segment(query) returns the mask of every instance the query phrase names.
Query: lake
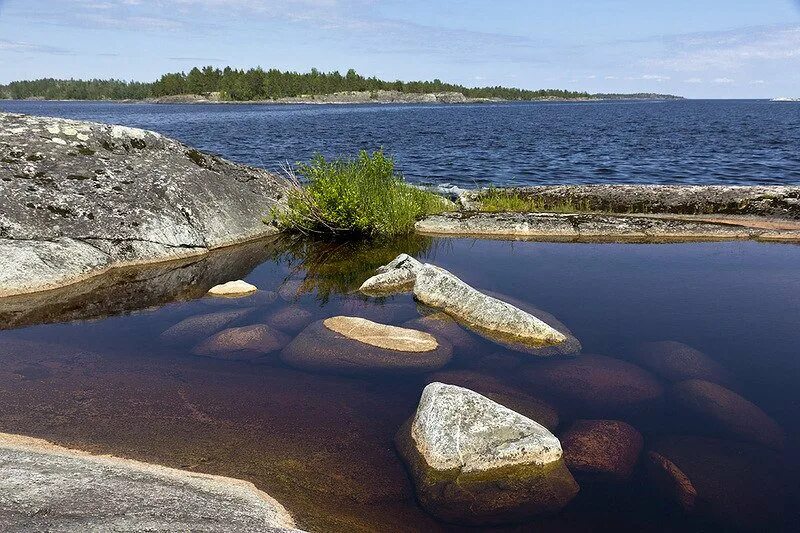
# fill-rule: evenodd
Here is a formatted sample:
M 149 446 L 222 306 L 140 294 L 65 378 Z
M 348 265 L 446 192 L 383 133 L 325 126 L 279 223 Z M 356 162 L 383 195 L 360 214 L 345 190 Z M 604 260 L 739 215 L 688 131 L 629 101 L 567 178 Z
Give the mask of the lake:
M 188 105 L 0 101 L 0 110 L 113 123 L 151 129 L 236 161 L 278 170 L 287 162 L 307 161 L 316 152 L 332 157 L 381 148 L 396 158 L 398 167 L 410 181 L 432 186 L 469 188 L 474 186 L 593 183 L 800 184 L 800 102 L 686 100 L 682 101 L 633 101 L 431 105 Z
M 800 245 L 742 241 L 657 244 L 510 241 L 412 236 L 392 241 L 360 244 L 313 242 L 280 237 L 212 253 L 200 268 L 183 262 L 124 271 L 80 286 L 0 303 L 0 426 L 4 432 L 31 435 L 71 447 L 252 481 L 287 507 L 302 528 L 312 531 L 474 531 L 442 522 L 423 510 L 392 440 L 400 427 L 414 412 L 425 384 L 438 378 L 489 390 L 500 384 L 545 412 L 552 433 L 562 438 L 578 420 L 622 420 L 642 433 L 644 445 L 631 476 L 612 481 L 575 472 L 581 492 L 561 513 L 495 531 L 665 531 L 796 530 L 800 505 L 800 270 Z M 3 110 L 96 120 L 150 128 L 236 160 L 276 168 L 282 160 L 306 160 L 315 150 L 332 155 L 383 146 L 394 155 L 408 177 L 420 183 L 444 185 L 561 183 L 565 182 L 800 183 L 800 105 L 754 101 L 728 102 L 690 101 L 440 106 L 186 106 L 88 103 L 0 102 Z M 409 375 L 342 375 L 297 369 L 279 358 L 280 351 L 240 359 L 197 355 L 197 346 L 222 328 L 269 323 L 286 342 L 314 321 L 344 313 L 402 326 L 431 311 L 406 294 L 371 299 L 355 291 L 374 269 L 404 252 L 447 269 L 474 287 L 552 313 L 582 342 L 583 352 L 574 358 L 542 358 L 512 350 L 460 327 L 452 361 L 437 372 Z M 691 359 L 667 369 L 642 355 L 643 343 L 677 341 L 704 353 L 718 383 L 752 404 L 687 396 L 685 374 L 693 372 Z M 691 513 L 678 507 L 674 486 L 664 487 L 652 470 L 654 452 L 666 454 L 689 474 L 698 494 Z M 256 295 L 236 300 L 204 296 L 209 286 L 240 277 L 261 289 Z M 764 416 L 785 439 L 784 447 L 758 430 Z M 199 324 L 176 338 L 163 333 L 199 317 Z M 209 314 L 232 316 L 228 323 L 207 326 Z

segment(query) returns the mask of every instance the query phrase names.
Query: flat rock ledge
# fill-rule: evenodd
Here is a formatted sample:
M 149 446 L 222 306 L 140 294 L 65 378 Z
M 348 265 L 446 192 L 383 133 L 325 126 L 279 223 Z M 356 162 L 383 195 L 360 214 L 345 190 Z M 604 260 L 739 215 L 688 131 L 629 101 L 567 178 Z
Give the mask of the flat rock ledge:
M 203 153 L 156 133 L 139 129 L 63 119 L 0 113 L 0 297 L 28 293 L 61 287 L 101 273 L 117 266 L 157 262 L 202 254 L 206 251 L 278 233 L 269 222 L 271 208 L 285 200 L 286 181 L 264 170 L 248 167 Z
M 485 525 L 509 523 L 559 511 L 578 493 L 579 487 L 565 466 L 559 441 L 544 426 L 473 391 L 457 386 L 435 382 L 425 386 L 416 413 L 397 433 L 396 444 L 411 473 L 420 502 L 425 509 L 444 521 L 469 525 Z
M 283 506 L 249 482 L 235 479 L 179 470 L 151 464 L 108 456 L 98 456 L 57 446 L 43 440 L 0 433 L 0 528 L 4 531 L 205 531 L 278 532 L 297 531 L 293 519 Z
M 780 222 L 718 216 L 712 218 L 684 215 L 643 215 L 584 213 L 517 213 L 511 212 L 495 213 L 457 212 L 432 216 L 417 222 L 415 227 L 418 234 L 437 236 L 466 236 L 503 239 L 536 239 L 562 241 L 632 241 L 643 242 L 719 240 L 800 241 L 800 222 Z

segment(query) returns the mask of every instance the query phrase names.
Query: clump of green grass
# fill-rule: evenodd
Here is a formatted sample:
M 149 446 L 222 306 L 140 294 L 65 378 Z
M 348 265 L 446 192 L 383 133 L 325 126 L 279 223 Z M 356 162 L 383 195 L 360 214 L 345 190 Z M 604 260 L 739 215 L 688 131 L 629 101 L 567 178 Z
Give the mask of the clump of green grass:
M 379 150 L 372 154 L 362 150 L 356 157 L 327 160 L 321 155 L 316 155 L 309 164 L 299 163 L 294 170 L 287 170 L 292 186 L 289 192 L 287 207 L 272 213 L 275 219 L 282 228 L 303 233 L 337 236 L 359 236 L 370 237 L 403 235 L 412 232 L 416 221 L 422 217 L 454 209 L 452 202 L 440 196 L 409 185 L 394 171 L 394 161 Z
M 570 199 L 553 202 L 537 196 L 523 195 L 518 191 L 489 188 L 479 198 L 480 211 L 485 212 L 533 212 L 566 213 L 588 212 L 592 210 L 587 201 L 575 201 Z

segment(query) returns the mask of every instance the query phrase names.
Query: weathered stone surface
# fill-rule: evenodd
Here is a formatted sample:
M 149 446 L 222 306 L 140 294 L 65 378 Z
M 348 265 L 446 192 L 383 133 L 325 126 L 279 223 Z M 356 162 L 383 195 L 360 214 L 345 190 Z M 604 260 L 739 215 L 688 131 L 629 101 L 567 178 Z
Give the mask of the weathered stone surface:
M 425 331 L 438 337 L 440 336 L 446 338 L 453 346 L 456 353 L 473 354 L 479 350 L 479 344 L 472 334 L 460 326 L 455 320 L 445 313 L 441 312 L 437 312 L 403 323 L 404 327 Z
M 271 313 L 266 320 L 268 324 L 282 331 L 291 332 L 299 331 L 306 327 L 312 320 L 312 313 L 308 310 L 295 305 L 290 305 Z
M 160 335 L 160 339 L 164 342 L 172 344 L 186 344 L 195 342 L 209 335 L 218 332 L 227 326 L 240 320 L 249 315 L 254 310 L 251 308 L 237 309 L 192 316 L 185 319 L 172 326 L 166 330 Z
M 207 254 L 173 261 L 114 269 L 106 275 L 96 276 L 84 282 L 48 291 L 0 298 L 0 329 L 19 327 L 34 324 L 107 317 L 158 306 L 177 300 L 188 300 L 202 297 L 210 287 L 228 279 L 233 279 L 244 276 L 273 253 L 275 237 L 268 238 L 216 250 Z M 203 303 L 213 302 L 217 307 L 233 305 L 245 307 L 262 303 L 262 298 L 269 295 L 269 291 L 260 291 L 251 297 L 234 300 L 211 298 L 202 298 Z
M 669 185 L 594 184 L 588 185 L 538 186 L 514 188 L 513 192 L 523 198 L 534 198 L 544 211 L 556 208 L 563 210 L 570 206 L 586 211 L 619 213 L 703 215 L 742 215 L 800 220 L 800 187 L 796 186 Z M 486 190 L 474 190 L 463 193 L 462 203 L 474 209 L 479 207 L 480 197 Z
M 579 416 L 603 418 L 620 414 L 631 414 L 652 406 L 663 398 L 663 387 L 650 373 L 637 366 L 618 359 L 599 355 L 587 354 L 568 359 L 554 359 L 538 360 L 534 363 L 530 363 L 519 371 L 520 377 L 530 388 L 532 392 L 576 412 Z
M 524 346 L 537 355 L 563 355 L 575 353 L 581 349 L 576 339 L 568 337 L 543 321 L 512 305 L 482 293 L 471 287 L 449 272 L 433 265 L 426 264 L 417 272 L 413 295 L 424 304 L 444 311 L 458 320 L 477 333 L 510 346 Z
M 673 341 L 644 342 L 633 350 L 633 359 L 638 363 L 660 377 L 673 382 L 694 379 L 700 379 L 722 384 L 730 383 L 732 378 L 729 372 L 718 363 L 702 352 L 682 343 Z
M 760 444 L 777 449 L 783 449 L 785 438 L 784 433 L 780 426 L 760 408 L 734 392 L 720 385 L 702 380 L 688 380 L 673 385 L 669 396 L 684 410 L 700 418 L 705 422 L 713 425 L 715 429 L 721 430 L 740 440 Z
M 236 280 L 217 285 L 208 290 L 208 294 L 212 296 L 225 297 L 239 297 L 248 295 L 258 291 L 257 287 L 242 280 Z
M 561 241 L 624 241 L 647 242 L 709 240 L 753 239 L 771 241 L 800 241 L 800 224 L 781 224 L 775 228 L 745 221 L 724 219 L 700 220 L 669 215 L 639 215 L 583 213 L 578 214 L 552 213 L 461 213 L 436 214 L 415 223 L 415 230 L 422 235 L 467 236 L 493 238 L 539 239 Z
M 146 263 L 201 254 L 208 250 L 274 233 L 278 230 L 262 221 L 285 194 L 285 180 L 272 174 L 201 153 L 158 134 L 137 129 L 61 119 L 0 113 L 0 296 L 40 291 L 69 284 L 123 264 Z
M 435 350 L 439 346 L 436 338 L 429 334 L 421 331 L 382 324 L 377 323 L 363 318 L 355 317 L 336 316 L 324 320 L 323 323 L 327 329 L 353 340 L 376 347 L 404 352 L 429 352 Z
M 501 382 L 498 378 L 468 370 L 443 370 L 426 376 L 428 382 L 438 382 L 461 387 L 474 391 L 544 426 L 552 431 L 559 426 L 559 414 L 553 406 L 518 389 Z
M 368 279 L 360 286 L 359 290 L 364 293 L 370 295 L 376 295 L 391 294 L 401 292 L 406 292 L 412 290 L 416 277 L 417 271 L 424 265 L 412 257 L 406 254 L 400 254 L 398 257 L 388 264 L 378 269 L 378 274 Z
M 561 440 L 565 462 L 571 471 L 590 475 L 600 480 L 624 481 L 630 477 L 641 453 L 643 445 L 643 437 L 637 430 L 625 422 L 612 420 L 578 420 L 562 435 Z
M 265 532 L 294 531 L 294 521 L 283 506 L 248 482 L 229 478 L 179 470 L 110 456 L 99 456 L 60 447 L 41 440 L 16 435 L 0 434 L 0 528 L 4 531 L 220 531 Z
M 400 452 L 410 469 L 420 503 L 430 512 L 444 521 L 473 525 L 499 524 L 524 520 L 536 515 L 554 513 L 564 507 L 578 492 L 578 486 L 564 465 L 560 443 L 545 427 L 477 393 L 460 387 L 432 382 L 424 389 L 416 414 L 399 431 L 396 441 Z
M 281 353 L 281 359 L 289 365 L 306 370 L 353 375 L 382 374 L 423 373 L 439 369 L 448 363 L 452 357 L 452 346 L 445 340 L 433 341 L 438 344 L 434 349 L 412 352 L 387 348 L 355 340 L 326 326 L 324 321 L 318 321 L 311 324 L 293 339 Z
M 784 509 L 784 475 L 785 465 L 777 454 L 761 447 L 709 438 L 686 436 L 663 437 L 650 445 L 647 454 L 648 477 L 667 497 L 674 501 L 687 513 L 736 530 L 772 531 L 779 527 Z
M 195 355 L 231 360 L 252 360 L 282 349 L 290 340 L 288 336 L 264 324 L 253 325 L 226 329 L 210 337 L 196 346 L 192 351 Z

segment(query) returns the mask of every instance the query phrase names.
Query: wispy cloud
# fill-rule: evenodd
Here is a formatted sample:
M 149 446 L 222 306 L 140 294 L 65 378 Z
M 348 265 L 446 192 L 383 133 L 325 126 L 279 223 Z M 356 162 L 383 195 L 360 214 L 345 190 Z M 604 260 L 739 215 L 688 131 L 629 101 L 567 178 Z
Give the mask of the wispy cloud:
M 56 47 L 25 42 L 7 40 L 5 39 L 0 39 L 0 51 L 6 52 L 27 53 L 41 53 L 53 55 L 73 55 L 75 52 L 65 49 Z
M 755 62 L 790 60 L 800 60 L 800 25 L 744 28 L 730 31 L 683 35 L 663 40 L 665 54 L 661 57 L 647 59 L 643 62 L 645 66 L 686 72 L 712 70 L 736 70 Z

